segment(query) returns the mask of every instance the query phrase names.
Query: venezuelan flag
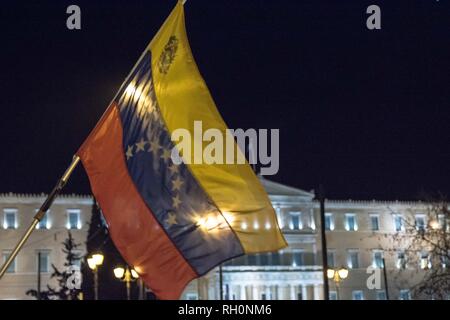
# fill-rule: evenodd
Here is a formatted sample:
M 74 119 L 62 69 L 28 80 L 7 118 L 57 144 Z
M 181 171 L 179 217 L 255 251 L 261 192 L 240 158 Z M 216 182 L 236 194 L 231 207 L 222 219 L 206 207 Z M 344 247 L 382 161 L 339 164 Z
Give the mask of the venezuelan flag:
M 278 227 L 275 214 L 268 197 L 258 179 L 248 164 L 174 164 L 170 154 L 175 145 L 170 134 L 180 127 L 193 133 L 195 121 L 202 121 L 203 129 L 214 128 L 226 134 L 227 128 L 217 109 L 193 58 L 186 35 L 183 4 L 179 2 L 157 34 L 148 46 L 97 125 L 77 152 L 88 174 L 92 190 L 101 207 L 108 224 L 111 237 L 123 257 L 140 275 L 146 284 L 161 299 L 177 299 L 189 281 L 204 274 L 221 263 L 234 257 L 249 253 L 272 251 L 285 247 L 286 243 Z

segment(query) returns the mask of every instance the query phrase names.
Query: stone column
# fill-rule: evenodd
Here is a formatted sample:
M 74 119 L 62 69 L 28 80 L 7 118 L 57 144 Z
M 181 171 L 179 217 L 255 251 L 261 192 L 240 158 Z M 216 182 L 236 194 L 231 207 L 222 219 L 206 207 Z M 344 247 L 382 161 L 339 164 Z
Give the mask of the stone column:
M 314 285 L 314 300 L 322 300 L 324 299 L 323 294 L 323 286 L 318 284 L 316 285 Z
M 292 285 L 288 286 L 290 287 L 290 300 L 296 300 L 295 291 L 295 285 L 290 284 Z
M 241 284 L 240 287 L 240 294 L 239 299 L 242 300 L 246 300 L 246 289 L 244 284 Z
M 308 285 L 307 288 L 307 292 L 308 300 L 313 300 L 314 298 L 314 286 L 312 285 Z
M 307 295 L 307 287 L 306 285 L 302 285 L 301 289 L 302 291 L 302 300 L 308 300 Z
M 279 300 L 278 297 L 278 289 L 277 291 L 278 285 L 272 285 L 271 288 L 271 297 L 272 295 L 271 299 L 274 300 Z
M 271 293 L 271 287 L 270 285 L 266 285 L 265 289 L 266 299 L 267 300 L 271 299 L 272 294 Z
M 206 277 L 202 277 L 198 279 L 197 278 L 198 294 L 198 299 L 201 300 L 207 300 L 208 298 L 208 284 L 209 282 L 207 278 Z
M 258 289 L 256 285 L 253 285 L 252 288 L 252 300 L 259 300 L 258 291 Z
M 284 300 L 285 298 L 285 286 L 281 284 L 280 283 L 277 287 L 277 299 L 280 300 Z

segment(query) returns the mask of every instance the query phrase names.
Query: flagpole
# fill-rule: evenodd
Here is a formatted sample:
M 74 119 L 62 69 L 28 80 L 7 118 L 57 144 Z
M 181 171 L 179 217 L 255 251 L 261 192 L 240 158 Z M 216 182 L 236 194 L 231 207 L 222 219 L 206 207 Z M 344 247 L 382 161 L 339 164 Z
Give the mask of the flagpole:
M 35 229 L 37 224 L 41 221 L 57 196 L 58 196 L 61 191 L 66 184 L 70 176 L 80 161 L 79 157 L 75 155 L 73 158 L 71 163 L 57 183 L 42 205 L 39 210 L 34 217 L 32 222 L 12 252 L 2 266 L 0 270 L 0 279 L 2 278 L 8 268 L 19 252 L 22 248 L 25 243 Z

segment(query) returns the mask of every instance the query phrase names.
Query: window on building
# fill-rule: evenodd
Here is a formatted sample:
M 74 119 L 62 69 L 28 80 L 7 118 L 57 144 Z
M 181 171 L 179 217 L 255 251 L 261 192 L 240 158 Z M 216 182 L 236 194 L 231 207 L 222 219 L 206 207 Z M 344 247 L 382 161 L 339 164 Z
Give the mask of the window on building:
M 68 210 L 68 223 L 67 228 L 70 229 L 81 229 L 81 223 L 80 214 L 80 210 L 78 209 L 72 209 Z
M 440 258 L 442 268 L 444 268 L 444 269 L 448 267 L 449 265 L 449 257 L 447 256 L 441 255 Z
M 445 215 L 441 214 L 439 214 L 438 217 L 438 222 L 439 228 L 440 228 L 444 229 L 445 227 L 446 222 L 445 219 Z
M 4 229 L 15 229 L 18 227 L 17 220 L 17 209 L 4 209 L 4 220 L 3 225 Z
M 397 260 L 396 265 L 398 269 L 405 269 L 406 267 L 406 262 L 405 253 L 402 251 L 398 252 L 397 253 Z
M 49 273 L 50 271 L 50 251 L 48 250 L 39 250 L 37 254 L 38 264 L 40 264 L 40 271 L 43 273 Z
M 364 300 L 364 298 L 363 291 L 361 290 L 356 290 L 352 291 L 352 299 L 355 300 Z
M 356 218 L 355 214 L 346 214 L 345 217 L 345 227 L 347 231 L 355 231 L 358 229 L 357 224 Z
M 317 229 L 316 228 L 315 215 L 314 210 L 312 207 L 310 210 L 309 220 L 310 218 L 309 223 L 309 227 L 313 230 Z
M 81 262 L 83 255 L 82 256 L 82 251 L 78 250 L 74 250 L 73 252 L 76 257 L 79 257 L 77 258 L 76 258 L 72 261 L 73 265 L 78 267 L 81 268 Z M 242 258 L 241 256 L 240 258 Z
M 292 264 L 292 253 L 288 251 L 279 251 L 280 253 L 280 259 L 281 263 L 280 264 L 284 266 L 291 266 Z
M 325 230 L 331 231 L 334 230 L 335 226 L 334 225 L 334 217 L 332 213 L 326 213 L 325 216 Z
M 335 291 L 329 291 L 329 300 L 337 300 L 337 292 Z
M 304 265 L 304 252 L 300 251 L 294 251 L 293 254 L 293 261 L 292 265 L 295 266 L 300 266 Z
M 257 265 L 256 256 L 255 254 L 249 254 L 248 257 L 248 264 L 254 266 L 252 265 Z
M 426 226 L 425 219 L 425 215 L 421 214 L 419 214 L 415 216 L 415 225 L 417 230 L 420 231 L 424 231 L 425 229 L 425 224 Z
M 383 268 L 383 252 L 380 250 L 377 250 L 373 251 L 373 262 L 372 264 L 374 268 Z
M 301 212 L 290 212 L 290 221 L 289 226 L 291 230 L 299 230 L 303 228 L 302 222 L 301 219 Z
M 352 269 L 356 269 L 359 268 L 359 251 L 355 249 L 352 249 L 348 251 L 348 258 L 347 256 L 348 267 Z
M 411 297 L 410 290 L 404 289 L 406 290 L 400 290 L 399 297 L 400 300 L 411 300 Z
M 282 219 L 282 213 L 281 209 L 279 205 L 275 205 L 274 207 L 275 209 L 277 220 L 278 225 L 281 230 L 284 227 Z
M 6 271 L 6 273 L 15 273 L 16 271 L 16 259 L 14 259 Z M 9 256 L 10 256 L 11 252 L 12 251 L 6 250 L 8 251 L 3 251 L 2 256 L 3 263 L 5 263 Z
M 280 256 L 278 252 L 274 252 L 270 253 L 270 264 L 273 265 L 277 266 L 280 265 Z
M 186 300 L 198 300 L 198 296 L 197 293 L 187 293 L 186 296 Z
M 376 299 L 379 300 L 385 300 L 387 299 L 385 290 L 377 290 L 376 293 Z
M 395 231 L 400 232 L 400 231 L 404 231 L 404 224 L 403 217 L 400 215 L 395 215 L 394 218 L 394 225 Z
M 421 252 L 420 254 L 419 265 L 421 269 L 431 269 L 431 257 L 428 252 Z
M 370 218 L 370 224 L 371 224 L 370 226 L 372 231 L 379 231 L 379 216 L 377 215 L 371 215 Z
M 265 266 L 269 265 L 269 253 L 262 253 L 258 256 L 260 256 L 260 265 Z
M 335 251 L 328 251 L 327 254 L 327 259 L 328 267 L 332 268 L 336 267 L 335 255 Z
M 49 221 L 48 217 L 50 213 L 48 211 L 43 217 L 39 223 L 37 224 L 36 228 L 39 229 L 48 229 L 50 228 Z M 36 212 L 39 210 L 37 209 L 34 211 Z
M 441 214 L 438 217 L 439 227 L 447 232 L 450 232 L 450 216 L 447 217 Z

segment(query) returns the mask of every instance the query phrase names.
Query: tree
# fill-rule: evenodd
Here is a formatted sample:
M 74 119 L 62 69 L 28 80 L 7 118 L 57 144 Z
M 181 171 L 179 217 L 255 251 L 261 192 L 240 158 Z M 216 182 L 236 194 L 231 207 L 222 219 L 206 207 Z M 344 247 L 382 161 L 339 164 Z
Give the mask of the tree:
M 50 277 L 51 279 L 55 278 L 58 284 L 55 288 L 47 284 L 47 290 L 40 292 L 40 299 L 45 300 L 55 299 L 64 300 L 78 300 L 80 291 L 79 285 L 77 289 L 77 285 L 81 284 L 80 274 L 76 267 L 82 256 L 74 252 L 81 245 L 76 243 L 70 231 L 68 231 L 68 238 L 62 243 L 64 247 L 62 250 L 66 255 L 66 259 L 63 266 L 64 266 L 63 270 L 58 269 L 54 264 L 52 264 L 53 272 Z M 38 298 L 38 291 L 33 289 L 27 291 L 26 294 L 36 298 Z
M 104 260 L 103 265 L 98 268 L 99 295 L 99 299 L 106 299 L 110 300 L 126 298 L 125 284 L 114 278 L 113 269 L 117 266 L 126 264 L 110 238 L 107 226 L 103 218 L 101 210 L 96 200 L 94 199 L 86 243 L 87 254 L 84 258 L 85 262 L 82 268 L 83 277 L 82 290 L 84 299 L 90 300 L 94 298 L 94 281 L 93 272 L 88 268 L 87 260 L 92 254 L 100 252 L 104 255 Z M 133 291 L 137 290 L 133 284 Z
M 389 285 L 396 285 L 400 288 L 410 288 L 414 299 L 447 299 L 450 295 L 450 213 L 447 201 L 442 197 L 432 199 L 428 196 L 428 201 L 424 202 L 419 214 L 417 208 L 409 209 L 404 215 L 400 216 L 395 212 L 391 212 L 401 226 L 402 231 L 391 235 L 383 235 L 388 241 L 388 246 L 384 250 L 396 255 L 397 267 L 399 271 L 390 281 Z

